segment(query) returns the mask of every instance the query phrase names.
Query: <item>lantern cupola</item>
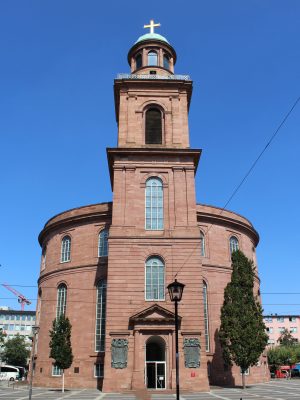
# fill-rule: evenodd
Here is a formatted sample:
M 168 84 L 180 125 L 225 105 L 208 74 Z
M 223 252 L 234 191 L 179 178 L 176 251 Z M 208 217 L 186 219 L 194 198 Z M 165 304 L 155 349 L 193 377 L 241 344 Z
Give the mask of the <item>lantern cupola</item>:
M 129 51 L 128 56 L 128 62 L 130 66 L 132 74 L 145 75 L 174 75 L 174 66 L 176 62 L 176 52 L 165 37 L 159 34 L 154 32 L 154 28 L 160 26 L 160 24 L 155 24 L 153 20 L 151 20 L 149 25 L 144 25 L 144 28 L 150 28 L 150 32 L 139 37 L 136 42 Z

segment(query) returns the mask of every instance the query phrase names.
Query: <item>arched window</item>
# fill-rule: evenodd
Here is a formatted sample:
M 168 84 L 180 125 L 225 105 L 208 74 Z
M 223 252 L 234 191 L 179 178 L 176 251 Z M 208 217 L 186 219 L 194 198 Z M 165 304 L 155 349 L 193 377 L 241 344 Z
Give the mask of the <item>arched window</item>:
M 56 314 L 56 318 L 59 318 L 61 315 L 65 315 L 66 308 L 67 292 L 67 288 L 65 284 L 61 284 L 58 286 L 57 293 L 57 301 Z
M 200 255 L 204 257 L 205 255 L 205 237 L 202 231 L 200 231 Z
M 71 249 L 71 240 L 70 236 L 66 236 L 62 239 L 61 246 L 61 262 L 66 262 L 70 261 Z
M 135 57 L 136 69 L 143 67 L 142 66 L 142 56 L 143 55 L 139 54 Z
M 44 270 L 46 266 L 46 259 L 47 249 L 47 245 L 45 245 L 47 244 L 43 245 L 42 249 L 41 264 L 41 270 Z
M 210 350 L 209 330 L 209 322 L 208 309 L 207 290 L 207 285 L 205 281 L 203 281 L 203 296 L 204 314 L 204 321 L 205 335 L 205 339 L 206 351 L 209 352 Z
M 157 66 L 158 62 L 158 57 L 156 52 L 154 51 L 150 51 L 148 54 L 148 66 Z
M 98 242 L 98 257 L 105 256 L 109 255 L 108 254 L 108 231 L 109 230 L 105 229 L 100 232 Z
M 162 181 L 158 178 L 151 178 L 146 181 L 145 202 L 145 209 L 146 219 L 145 230 L 163 230 L 164 225 L 163 222 L 164 217 L 163 212 L 163 188 Z
M 146 111 L 145 116 L 145 143 L 148 144 L 162 144 L 162 114 L 160 110 L 156 108 L 151 108 Z
M 168 56 L 166 55 L 164 55 L 163 58 L 163 64 L 164 68 L 169 69 L 170 69 L 170 61 Z
M 239 250 L 239 244 L 238 240 L 235 236 L 231 236 L 230 239 L 230 254 L 232 255 L 233 252 Z
M 163 262 L 160 258 L 156 257 L 152 257 L 147 260 L 146 264 L 145 277 L 145 296 L 146 300 L 165 300 L 165 267 Z
M 96 315 L 96 319 L 95 342 L 95 351 L 103 352 L 105 349 L 105 336 L 106 314 L 106 289 L 107 285 L 105 280 L 103 280 L 98 283 L 97 288 L 97 292 Z

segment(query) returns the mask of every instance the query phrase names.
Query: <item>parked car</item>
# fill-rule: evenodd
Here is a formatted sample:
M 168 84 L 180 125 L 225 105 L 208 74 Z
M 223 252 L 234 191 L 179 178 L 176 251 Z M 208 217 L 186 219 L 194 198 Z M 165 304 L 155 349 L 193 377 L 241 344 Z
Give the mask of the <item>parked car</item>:
M 2 365 L 1 368 L 0 376 L 0 380 L 4 380 L 13 381 L 19 379 L 19 369 L 16 367 L 8 365 Z
M 288 375 L 291 368 L 289 367 L 291 366 L 282 366 L 277 369 L 275 373 L 277 379 L 278 378 L 287 378 Z
M 291 369 L 291 375 L 292 379 L 294 377 L 300 377 L 300 370 L 295 368 Z

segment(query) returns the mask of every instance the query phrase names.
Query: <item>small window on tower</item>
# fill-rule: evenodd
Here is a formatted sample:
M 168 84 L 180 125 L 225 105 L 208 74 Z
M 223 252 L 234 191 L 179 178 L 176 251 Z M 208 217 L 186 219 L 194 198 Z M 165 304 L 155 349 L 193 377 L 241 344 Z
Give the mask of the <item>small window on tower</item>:
M 162 114 L 160 110 L 155 108 L 152 108 L 146 111 L 145 134 L 145 143 L 148 144 L 162 144 Z
M 169 69 L 170 69 L 170 65 L 169 58 L 167 55 L 164 55 L 163 58 L 163 62 L 164 68 Z
M 136 69 L 138 69 L 142 67 L 142 55 L 140 54 L 138 54 L 135 59 L 136 65 Z
M 151 66 L 157 66 L 158 62 L 158 57 L 156 52 L 154 51 L 150 51 L 148 54 L 148 65 Z

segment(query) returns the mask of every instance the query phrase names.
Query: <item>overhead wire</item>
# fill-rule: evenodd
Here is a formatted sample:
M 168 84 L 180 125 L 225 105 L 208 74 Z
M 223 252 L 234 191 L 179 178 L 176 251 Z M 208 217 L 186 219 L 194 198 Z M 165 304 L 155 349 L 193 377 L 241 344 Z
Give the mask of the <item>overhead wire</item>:
M 267 149 L 271 144 L 295 108 L 300 100 L 300 97 L 298 97 L 284 117 L 274 132 L 271 136 L 267 143 L 259 154 L 254 161 L 240 182 L 233 191 L 219 213 L 216 215 L 222 215 L 226 208 L 233 198 L 237 193 L 248 177 L 253 170 L 260 159 Z M 178 271 L 176 272 L 175 277 L 176 278 L 186 263 L 192 255 L 197 248 L 198 250 L 198 244 L 192 251 Z M 214 224 L 211 224 L 205 233 L 207 234 L 210 230 Z

